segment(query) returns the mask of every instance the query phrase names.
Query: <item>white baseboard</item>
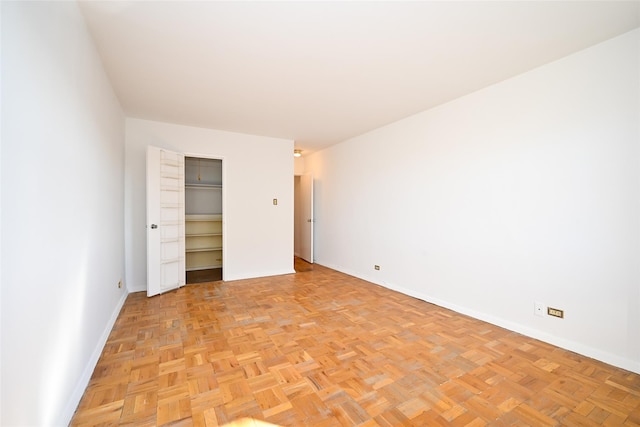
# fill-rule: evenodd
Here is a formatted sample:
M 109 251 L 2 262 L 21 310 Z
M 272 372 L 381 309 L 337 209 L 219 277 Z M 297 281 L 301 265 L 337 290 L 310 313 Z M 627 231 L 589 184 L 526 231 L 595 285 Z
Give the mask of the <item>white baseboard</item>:
M 294 273 L 293 264 L 291 269 L 278 270 L 274 271 L 265 271 L 256 273 L 246 274 L 228 275 L 223 279 L 226 281 L 231 281 L 273 276 L 290 274 Z M 142 292 L 147 292 L 146 284 L 135 286 L 131 286 L 127 288 L 129 293 Z
M 229 275 L 230 276 L 225 277 L 225 281 L 231 281 L 249 279 L 267 277 L 291 274 L 295 273 L 295 270 L 293 269 L 270 271 L 260 272 L 256 273 L 252 273 L 248 275 L 244 275 L 242 274 L 233 276 Z
M 474 318 L 547 343 L 608 364 L 633 372 L 640 374 L 640 363 L 588 346 L 578 342 L 559 337 L 537 329 L 532 328 L 484 313 L 453 304 L 415 291 L 391 284 L 379 284 L 387 288 L 425 301 L 436 305 Z
M 55 425 L 65 426 L 70 424 L 77 407 L 85 391 L 88 384 L 109 336 L 114 326 L 118 316 L 129 294 L 125 291 L 115 307 L 109 320 L 106 325 L 100 338 L 97 343 L 91 356 L 87 363 L 83 372 L 63 412 Z
M 321 264 L 327 267 L 401 293 L 456 312 L 521 334 L 579 354 L 632 372 L 640 374 L 640 362 L 622 357 L 570 340 L 560 337 L 504 319 L 493 316 L 487 313 L 480 312 L 442 300 L 420 292 L 397 285 L 378 280 L 372 276 L 349 270 L 337 265 Z
M 146 284 L 147 283 L 136 286 L 127 286 L 127 290 L 129 293 L 142 292 L 144 291 L 145 292 L 147 291 Z

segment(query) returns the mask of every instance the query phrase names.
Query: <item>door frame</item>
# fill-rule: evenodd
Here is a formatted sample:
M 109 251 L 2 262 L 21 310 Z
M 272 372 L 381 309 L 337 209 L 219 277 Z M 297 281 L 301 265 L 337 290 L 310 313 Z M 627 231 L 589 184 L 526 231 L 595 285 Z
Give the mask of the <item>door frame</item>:
M 222 280 L 225 281 L 227 269 L 227 261 L 228 257 L 227 244 L 227 238 L 226 215 L 227 205 L 226 201 L 227 197 L 227 178 L 225 157 L 216 155 L 198 153 L 194 152 L 187 152 L 185 151 L 181 153 L 186 157 L 208 159 L 221 161 L 222 171 L 222 186 L 221 190 L 222 194 L 222 268 Z M 186 210 L 186 203 L 185 208 Z

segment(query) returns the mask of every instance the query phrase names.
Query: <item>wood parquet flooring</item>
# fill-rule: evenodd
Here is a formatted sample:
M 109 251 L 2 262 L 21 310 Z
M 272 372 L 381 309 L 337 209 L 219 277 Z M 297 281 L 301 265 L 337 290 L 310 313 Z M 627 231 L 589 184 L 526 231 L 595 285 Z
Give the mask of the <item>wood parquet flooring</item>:
M 75 426 L 119 425 L 124 426 L 217 426 L 243 419 L 288 426 L 640 426 L 640 376 L 317 265 L 296 274 L 231 282 L 216 282 L 188 286 L 150 299 L 143 293 L 130 294 L 119 316 L 71 424 Z

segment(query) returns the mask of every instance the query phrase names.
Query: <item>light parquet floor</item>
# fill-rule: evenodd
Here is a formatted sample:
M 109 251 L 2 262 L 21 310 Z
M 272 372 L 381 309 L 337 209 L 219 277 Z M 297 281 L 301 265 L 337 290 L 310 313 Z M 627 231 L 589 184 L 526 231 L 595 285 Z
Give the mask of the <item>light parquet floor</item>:
M 640 376 L 395 292 L 317 265 L 296 274 L 231 282 L 216 282 L 189 286 L 150 299 L 143 293 L 129 294 L 71 424 L 75 426 L 118 425 L 218 426 L 245 418 L 286 426 L 640 426 Z

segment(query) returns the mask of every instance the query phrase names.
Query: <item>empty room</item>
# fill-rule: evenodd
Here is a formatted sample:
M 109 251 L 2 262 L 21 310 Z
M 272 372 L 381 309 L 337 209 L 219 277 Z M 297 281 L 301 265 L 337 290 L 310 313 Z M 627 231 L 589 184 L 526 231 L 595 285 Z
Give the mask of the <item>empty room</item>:
M 152 1 L 1 1 L 1 160 L 0 425 L 13 426 L 177 425 L 182 426 L 640 426 L 640 1 L 494 1 L 336 2 Z

